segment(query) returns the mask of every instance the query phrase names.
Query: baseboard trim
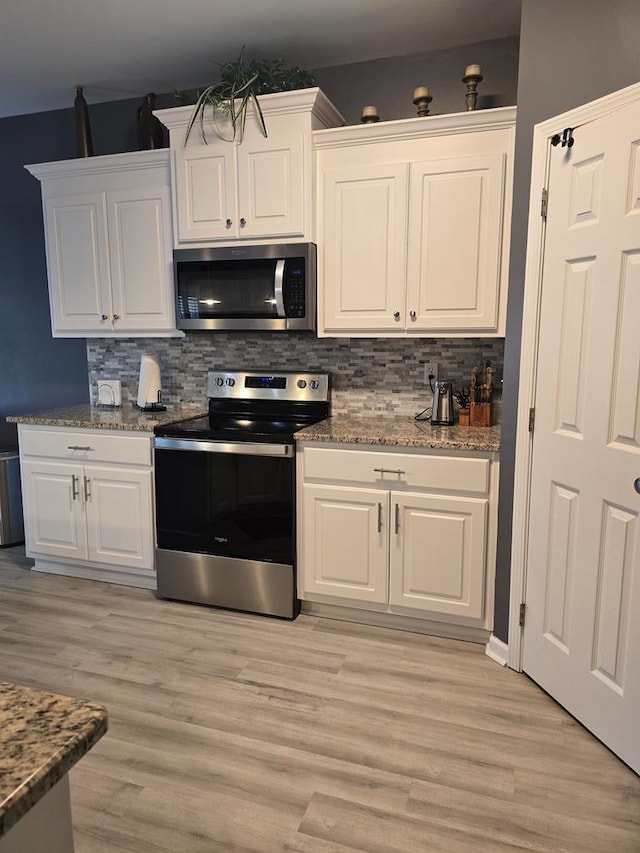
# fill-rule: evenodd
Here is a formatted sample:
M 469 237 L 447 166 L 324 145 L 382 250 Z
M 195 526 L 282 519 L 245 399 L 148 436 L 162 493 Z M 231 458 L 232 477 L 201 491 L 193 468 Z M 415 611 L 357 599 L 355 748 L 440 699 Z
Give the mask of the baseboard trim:
M 485 650 L 485 654 L 495 662 L 502 666 L 507 666 L 509 659 L 509 646 L 493 634 L 490 637 Z
M 305 600 L 301 602 L 301 613 L 310 615 L 384 628 L 393 629 L 482 644 L 486 644 L 489 638 L 489 632 L 485 629 L 469 626 L 456 625 L 449 623 L 365 610 Z
M 114 567 L 76 565 L 69 563 L 63 563 L 55 561 L 36 559 L 32 570 L 35 571 L 116 584 L 145 589 L 156 590 L 156 580 L 155 573 L 137 573 L 133 570 L 121 569 Z

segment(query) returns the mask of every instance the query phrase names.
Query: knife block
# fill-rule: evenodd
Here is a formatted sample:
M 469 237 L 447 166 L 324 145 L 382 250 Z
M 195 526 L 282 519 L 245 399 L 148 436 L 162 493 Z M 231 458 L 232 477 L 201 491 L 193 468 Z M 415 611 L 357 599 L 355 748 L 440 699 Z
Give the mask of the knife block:
M 470 403 L 470 426 L 481 427 L 487 427 L 491 426 L 491 403 Z

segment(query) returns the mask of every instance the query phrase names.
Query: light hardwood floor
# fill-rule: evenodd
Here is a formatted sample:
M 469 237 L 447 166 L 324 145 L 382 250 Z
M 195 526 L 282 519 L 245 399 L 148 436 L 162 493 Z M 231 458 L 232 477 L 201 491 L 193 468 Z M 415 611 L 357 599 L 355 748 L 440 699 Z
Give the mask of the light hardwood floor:
M 481 646 L 306 616 L 292 623 L 159 600 L 142 590 L 30 572 L 22 548 L 0 549 L 0 679 L 102 702 L 109 709 L 110 731 L 70 773 L 77 853 L 270 853 L 278 850 L 293 853 L 499 853 L 522 850 L 576 853 L 638 853 L 640 849 L 640 780 L 528 679 L 488 660 Z

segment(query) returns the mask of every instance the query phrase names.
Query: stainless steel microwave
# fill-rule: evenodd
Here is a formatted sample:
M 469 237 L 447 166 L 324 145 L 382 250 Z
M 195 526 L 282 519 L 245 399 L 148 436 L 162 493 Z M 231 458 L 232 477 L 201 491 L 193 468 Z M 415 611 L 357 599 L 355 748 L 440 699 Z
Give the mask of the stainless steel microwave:
M 268 245 L 218 248 L 180 249 L 174 251 L 174 266 L 177 327 L 186 330 L 311 330 L 315 328 L 316 301 L 316 245 L 309 243 Z

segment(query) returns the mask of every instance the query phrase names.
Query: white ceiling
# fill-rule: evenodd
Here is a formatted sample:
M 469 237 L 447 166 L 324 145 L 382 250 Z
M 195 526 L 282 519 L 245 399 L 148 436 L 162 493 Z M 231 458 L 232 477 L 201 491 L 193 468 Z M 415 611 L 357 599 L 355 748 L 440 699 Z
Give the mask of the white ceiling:
M 247 58 L 282 58 L 286 65 L 299 65 L 313 69 L 385 57 L 418 54 L 517 34 L 519 30 L 520 0 L 225 0 L 52 0 L 2 0 L 0 19 L 0 117 L 71 107 L 77 86 L 82 84 L 88 103 L 142 96 L 151 90 L 160 93 L 200 87 L 218 79 L 218 63 L 235 58 L 245 43 Z

